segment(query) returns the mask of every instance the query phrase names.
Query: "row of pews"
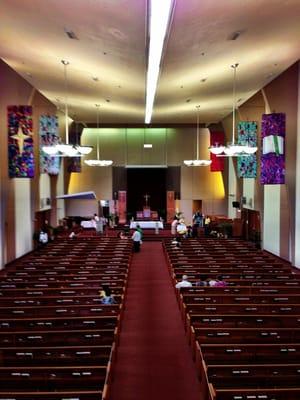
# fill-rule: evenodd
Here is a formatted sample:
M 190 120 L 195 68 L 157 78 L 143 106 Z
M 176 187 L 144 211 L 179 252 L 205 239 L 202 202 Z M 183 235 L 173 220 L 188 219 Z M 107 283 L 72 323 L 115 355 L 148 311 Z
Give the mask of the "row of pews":
M 299 275 L 292 271 L 290 264 L 265 252 L 254 249 L 249 243 L 228 239 L 204 239 L 190 239 L 183 241 L 180 248 L 174 246 L 171 241 L 165 241 L 163 245 L 174 285 L 185 273 L 194 286 L 177 290 L 177 295 L 187 335 L 198 370 L 204 400 L 295 400 L 300 398 L 300 282 Z M 200 275 L 213 279 L 220 275 L 226 283 L 225 287 L 196 286 Z
M 115 238 L 86 237 L 79 240 L 61 239 L 14 262 L 1 273 L 0 282 L 0 400 L 106 400 L 109 395 L 111 378 L 116 356 L 127 284 L 128 270 L 132 252 L 131 242 Z M 102 304 L 99 293 L 103 284 L 109 285 L 117 304 Z

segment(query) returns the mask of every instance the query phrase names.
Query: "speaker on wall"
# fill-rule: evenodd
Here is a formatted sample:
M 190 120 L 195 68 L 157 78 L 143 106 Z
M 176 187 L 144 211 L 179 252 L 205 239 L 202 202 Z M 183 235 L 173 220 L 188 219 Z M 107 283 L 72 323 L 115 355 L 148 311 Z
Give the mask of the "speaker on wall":
M 235 208 L 239 208 L 240 207 L 240 203 L 237 201 L 233 201 L 232 203 L 232 207 Z

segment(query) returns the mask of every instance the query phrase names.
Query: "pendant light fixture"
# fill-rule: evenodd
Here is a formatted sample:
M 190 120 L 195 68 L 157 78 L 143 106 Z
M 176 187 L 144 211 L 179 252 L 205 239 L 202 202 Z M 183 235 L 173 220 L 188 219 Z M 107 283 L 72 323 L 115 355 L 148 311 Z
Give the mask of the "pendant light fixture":
M 200 105 L 198 105 L 196 106 L 197 112 L 197 130 L 196 135 L 197 133 L 196 150 L 196 159 L 192 160 L 184 160 L 184 164 L 187 166 L 209 166 L 212 162 L 211 160 L 203 159 L 199 159 L 199 121 Z
M 97 159 L 92 159 L 83 161 L 89 166 L 92 166 L 105 167 L 109 166 L 113 164 L 113 161 L 111 160 L 101 160 L 100 157 L 100 150 L 99 137 L 100 135 L 98 131 L 97 132 Z M 100 108 L 100 104 L 95 104 L 95 105 L 97 109 L 97 130 L 99 130 L 99 126 Z
M 46 154 L 54 156 L 67 157 L 78 157 L 83 156 L 89 154 L 92 150 L 93 146 L 82 146 L 77 144 L 75 145 L 69 143 L 69 127 L 68 104 L 68 89 L 67 72 L 67 68 L 70 63 L 65 60 L 60 60 L 64 67 L 64 72 L 65 94 L 65 143 L 60 142 L 52 146 L 43 146 L 42 149 Z
M 233 68 L 233 102 L 232 113 L 233 117 L 232 128 L 232 140 L 230 144 L 226 146 L 216 144 L 209 147 L 210 152 L 220 157 L 230 157 L 245 156 L 253 154 L 257 151 L 257 147 L 253 146 L 249 146 L 249 143 L 241 145 L 235 143 L 236 118 L 236 72 L 239 64 L 237 63 L 230 66 Z

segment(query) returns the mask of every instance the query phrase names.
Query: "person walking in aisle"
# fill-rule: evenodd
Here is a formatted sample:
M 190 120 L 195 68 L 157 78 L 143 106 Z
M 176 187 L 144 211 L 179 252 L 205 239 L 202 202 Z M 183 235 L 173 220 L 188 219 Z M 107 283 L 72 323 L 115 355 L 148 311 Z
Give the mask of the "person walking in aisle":
M 102 219 L 100 219 L 98 215 L 95 212 L 93 219 L 93 224 L 96 231 L 96 234 L 99 235 L 103 233 L 103 223 Z
M 133 248 L 134 252 L 138 252 L 140 251 L 141 235 L 138 229 L 139 228 L 135 228 L 135 230 L 131 238 L 133 241 Z

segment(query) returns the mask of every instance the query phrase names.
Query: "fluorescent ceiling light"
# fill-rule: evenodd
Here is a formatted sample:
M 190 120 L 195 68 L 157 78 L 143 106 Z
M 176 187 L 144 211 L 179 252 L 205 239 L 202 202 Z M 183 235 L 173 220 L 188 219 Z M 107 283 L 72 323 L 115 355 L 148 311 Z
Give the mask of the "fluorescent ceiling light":
M 144 144 L 143 147 L 146 148 L 152 148 L 153 147 L 152 144 Z
M 150 26 L 149 33 L 150 39 L 149 43 L 148 64 L 146 90 L 146 100 L 145 123 L 150 123 L 152 115 L 154 101 L 158 80 L 163 47 L 168 27 L 173 4 L 174 0 L 150 0 Z

